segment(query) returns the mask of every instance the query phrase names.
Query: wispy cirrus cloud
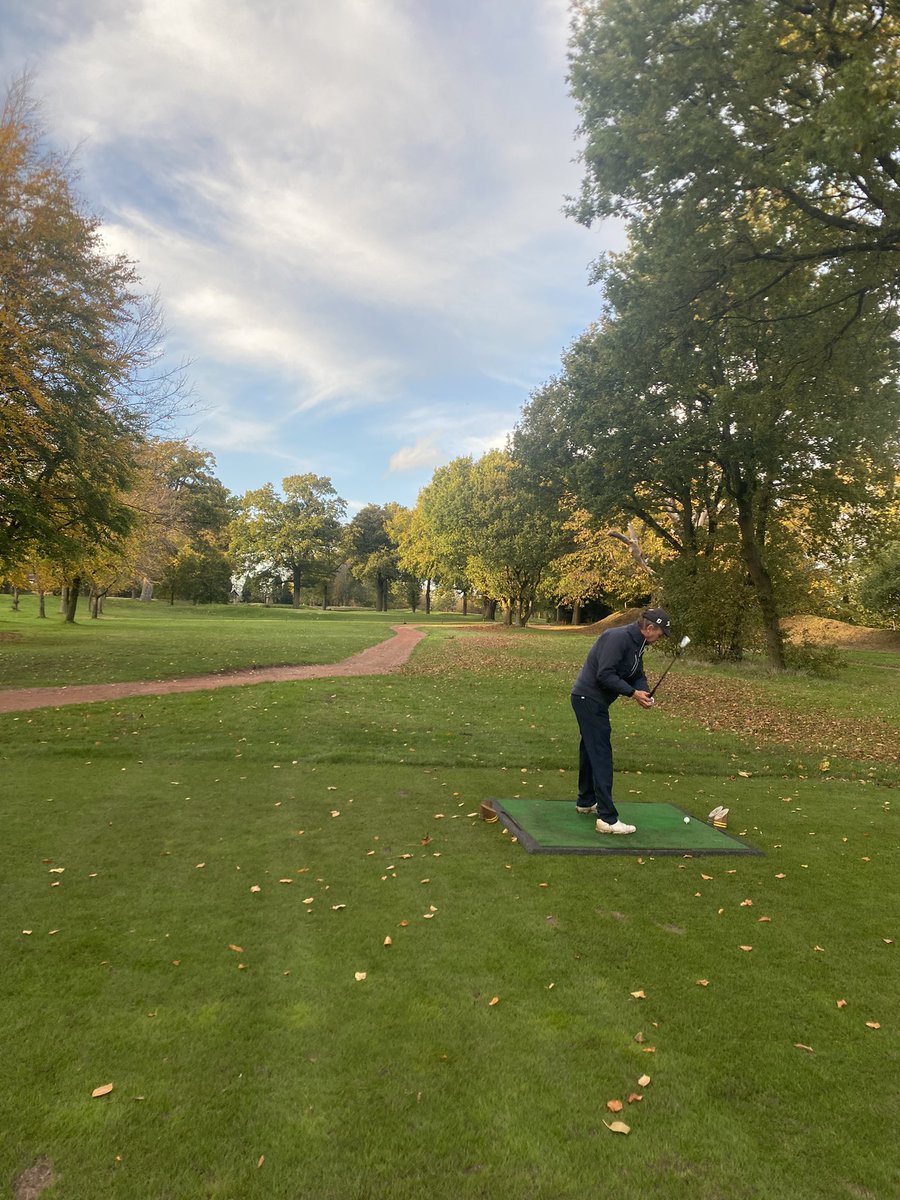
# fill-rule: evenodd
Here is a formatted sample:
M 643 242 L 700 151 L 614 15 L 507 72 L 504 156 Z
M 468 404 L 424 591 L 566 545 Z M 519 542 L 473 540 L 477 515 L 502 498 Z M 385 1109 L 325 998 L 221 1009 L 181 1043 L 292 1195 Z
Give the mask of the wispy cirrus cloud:
M 83 186 L 91 206 L 100 210 L 110 246 L 137 260 L 149 287 L 159 287 L 167 311 L 173 353 L 187 355 L 205 414 L 198 426 L 234 491 L 261 483 L 289 460 L 314 464 L 348 492 L 365 479 L 376 501 L 402 484 L 406 501 L 440 461 L 502 443 L 529 391 L 555 370 L 560 351 L 597 310 L 586 284 L 587 263 L 604 247 L 602 239 L 561 216 L 564 194 L 577 189 L 573 108 L 565 93 L 567 0 L 456 0 L 449 5 L 409 4 L 402 0 L 128 0 L 59 0 L 16 10 L 0 58 L 7 75 L 24 65 L 14 60 L 27 51 L 53 134 L 65 144 L 79 143 Z

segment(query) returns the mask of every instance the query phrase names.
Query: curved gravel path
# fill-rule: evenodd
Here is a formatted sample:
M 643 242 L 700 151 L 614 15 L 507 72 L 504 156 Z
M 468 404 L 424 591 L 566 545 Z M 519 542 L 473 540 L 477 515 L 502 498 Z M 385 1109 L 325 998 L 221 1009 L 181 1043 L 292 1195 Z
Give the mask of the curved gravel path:
M 425 636 L 424 632 L 411 626 L 392 626 L 394 636 L 335 664 L 323 664 L 256 668 L 163 681 L 136 681 L 101 684 L 15 689 L 0 692 L 0 714 L 41 708 L 90 703 L 136 696 L 153 696 L 274 682 L 282 682 L 308 679 L 387 674 L 397 670 L 407 662 L 415 645 Z

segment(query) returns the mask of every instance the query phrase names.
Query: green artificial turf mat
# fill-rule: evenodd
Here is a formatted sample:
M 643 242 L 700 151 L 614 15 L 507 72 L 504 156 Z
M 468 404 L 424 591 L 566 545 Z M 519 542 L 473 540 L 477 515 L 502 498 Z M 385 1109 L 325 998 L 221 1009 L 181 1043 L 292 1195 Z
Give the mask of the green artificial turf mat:
M 617 805 L 621 820 L 638 828 L 633 835 L 603 835 L 596 832 L 594 815 L 577 814 L 573 802 L 523 799 L 495 800 L 490 801 L 500 820 L 530 853 L 563 854 L 673 855 L 678 854 L 714 855 L 758 855 L 762 853 L 744 841 L 693 817 L 685 824 L 685 812 L 674 805 L 666 803 L 625 802 Z

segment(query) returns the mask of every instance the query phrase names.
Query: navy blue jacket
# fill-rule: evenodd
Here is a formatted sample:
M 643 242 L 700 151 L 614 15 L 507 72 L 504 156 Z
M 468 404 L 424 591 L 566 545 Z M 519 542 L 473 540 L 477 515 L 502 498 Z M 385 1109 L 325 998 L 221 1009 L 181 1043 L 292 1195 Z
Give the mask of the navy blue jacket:
M 609 705 L 620 695 L 630 696 L 637 690 L 649 690 L 643 667 L 642 656 L 647 643 L 637 623 L 607 630 L 596 640 L 571 691 L 573 695 L 587 696 Z

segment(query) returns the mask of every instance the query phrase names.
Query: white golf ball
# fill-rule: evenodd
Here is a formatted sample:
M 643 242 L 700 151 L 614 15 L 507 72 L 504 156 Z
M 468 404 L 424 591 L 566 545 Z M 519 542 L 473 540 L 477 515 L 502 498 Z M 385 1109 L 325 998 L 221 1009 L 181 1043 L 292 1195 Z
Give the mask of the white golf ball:
M 683 819 L 685 824 L 691 823 L 690 822 L 690 817 L 686 815 Z

